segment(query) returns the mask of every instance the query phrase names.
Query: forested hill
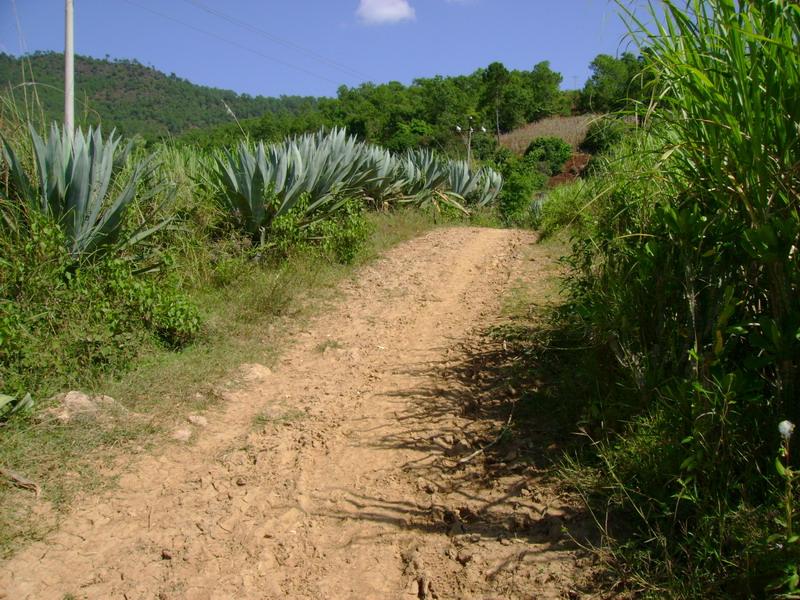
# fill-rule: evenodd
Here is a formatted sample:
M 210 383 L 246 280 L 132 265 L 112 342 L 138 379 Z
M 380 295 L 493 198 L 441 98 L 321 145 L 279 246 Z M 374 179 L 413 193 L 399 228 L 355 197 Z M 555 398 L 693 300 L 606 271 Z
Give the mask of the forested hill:
M 100 123 L 128 135 L 139 134 L 148 139 L 179 135 L 195 129 L 211 127 L 232 121 L 225 104 L 241 119 L 259 117 L 267 113 L 298 114 L 312 110 L 319 100 L 311 97 L 283 96 L 277 98 L 239 94 L 232 91 L 196 85 L 173 74 L 168 75 L 133 60 L 107 60 L 75 56 L 76 120 L 83 125 Z M 0 81 L 6 93 L 9 84 L 14 87 L 23 82 L 35 82 L 46 120 L 61 120 L 63 116 L 63 53 L 39 52 L 20 58 L 0 53 Z M 19 101 L 23 96 L 20 88 L 15 88 L 15 95 Z

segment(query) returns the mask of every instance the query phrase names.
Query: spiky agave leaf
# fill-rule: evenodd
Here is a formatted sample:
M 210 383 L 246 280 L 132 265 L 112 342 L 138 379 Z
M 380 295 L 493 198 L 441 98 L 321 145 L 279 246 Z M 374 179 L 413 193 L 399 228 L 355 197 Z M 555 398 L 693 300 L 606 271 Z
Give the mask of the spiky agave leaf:
M 450 190 L 468 199 L 477 186 L 479 179 L 480 171 L 473 171 L 470 166 L 466 161 L 451 161 L 448 165 L 448 182 Z
M 225 205 L 244 229 L 253 236 L 257 235 L 264 222 L 266 214 L 264 199 L 268 177 L 265 166 L 263 145 L 259 145 L 253 153 L 245 142 L 241 142 L 236 153 L 224 149 L 215 159 L 217 170 L 217 181 L 223 192 L 220 196 Z
M 394 156 L 390 151 L 379 147 L 370 145 L 365 147 L 366 163 L 369 173 L 363 184 L 363 193 L 376 205 L 381 202 L 385 202 L 402 196 L 404 190 L 409 184 L 404 167 L 403 161 Z
M 483 207 L 493 202 L 499 195 L 503 185 L 503 179 L 500 173 L 488 167 L 483 167 L 477 174 L 477 182 L 470 195 L 470 201 L 474 203 L 477 207 Z
M 441 204 L 449 205 L 466 214 L 470 212 L 463 206 L 464 198 L 459 194 L 451 190 L 449 186 L 450 171 L 448 162 L 440 157 L 433 151 L 427 149 L 408 151 L 403 160 L 403 167 L 408 183 L 406 187 L 406 196 L 402 198 L 402 202 L 414 204 L 421 208 L 432 207 L 438 212 Z

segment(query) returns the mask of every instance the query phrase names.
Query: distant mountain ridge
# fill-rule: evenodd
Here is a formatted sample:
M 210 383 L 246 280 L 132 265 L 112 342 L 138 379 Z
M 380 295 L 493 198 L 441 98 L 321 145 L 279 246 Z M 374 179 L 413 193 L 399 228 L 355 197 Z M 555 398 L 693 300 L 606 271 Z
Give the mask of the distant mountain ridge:
M 113 60 L 75 56 L 75 76 L 76 120 L 83 125 L 103 125 L 104 129 L 115 128 L 124 135 L 138 134 L 149 140 L 171 136 L 175 137 L 190 131 L 230 123 L 233 119 L 225 105 L 240 119 L 260 117 L 266 113 L 298 115 L 316 107 L 319 100 L 313 97 L 289 96 L 274 97 L 254 96 L 194 84 L 173 74 L 168 75 L 134 60 Z M 10 85 L 18 101 L 23 97 L 18 84 L 34 81 L 46 121 L 63 119 L 63 54 L 54 52 L 39 52 L 19 57 L 0 53 L 0 93 L 8 94 Z

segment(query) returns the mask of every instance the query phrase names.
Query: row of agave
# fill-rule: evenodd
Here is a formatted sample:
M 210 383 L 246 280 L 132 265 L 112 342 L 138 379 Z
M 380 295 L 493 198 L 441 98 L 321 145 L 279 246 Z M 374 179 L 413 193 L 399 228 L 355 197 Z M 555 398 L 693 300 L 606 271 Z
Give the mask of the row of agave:
M 437 209 L 444 203 L 467 214 L 469 206 L 481 207 L 493 201 L 502 188 L 502 176 L 489 168 L 473 169 L 465 162 L 447 160 L 428 150 L 418 150 L 396 155 L 381 147 L 359 141 L 341 128 L 290 138 L 281 143 L 269 145 L 241 142 L 235 151 L 221 151 L 216 158 L 216 181 L 228 206 L 238 217 L 243 227 L 255 237 L 267 230 L 272 220 L 302 206 L 307 222 L 319 219 L 335 211 L 347 196 L 361 196 L 376 207 L 393 202 L 432 206 Z
M 348 197 L 363 197 L 376 206 L 391 202 L 412 202 L 435 205 L 447 204 L 467 213 L 467 206 L 483 206 L 495 199 L 503 183 L 500 175 L 489 169 L 472 170 L 466 163 L 446 160 L 425 149 L 397 156 L 377 146 L 361 142 L 341 129 L 304 135 L 272 145 L 241 143 L 235 151 L 219 150 L 213 162 L 200 161 L 208 171 L 222 201 L 254 239 L 263 238 L 272 220 L 296 208 L 302 211 L 305 224 L 334 213 Z M 154 154 L 140 160 L 128 161 L 131 145 L 123 148 L 114 133 L 104 139 L 100 129 L 78 130 L 70 135 L 53 123 L 48 138 L 43 138 L 30 126 L 33 169 L 28 169 L 11 146 L 3 139 L 2 156 L 5 185 L 0 186 L 0 200 L 10 201 L 7 206 L 22 206 L 52 216 L 62 228 L 70 254 L 76 259 L 114 247 L 139 242 L 165 225 L 169 219 L 146 225 L 146 221 L 121 237 L 126 212 L 136 198 L 167 197 L 158 161 Z

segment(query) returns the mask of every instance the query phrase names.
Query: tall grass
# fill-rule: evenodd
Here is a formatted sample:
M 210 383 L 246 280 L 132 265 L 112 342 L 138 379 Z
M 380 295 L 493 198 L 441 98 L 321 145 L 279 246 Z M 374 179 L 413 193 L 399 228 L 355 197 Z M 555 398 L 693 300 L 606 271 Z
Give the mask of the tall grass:
M 784 419 L 800 422 L 798 367 L 800 363 L 800 211 L 800 52 L 800 6 L 788 1 L 693 0 L 681 5 L 668 1 L 650 7 L 651 31 L 630 12 L 627 18 L 640 45 L 646 47 L 654 78 L 653 101 L 644 137 L 634 136 L 572 200 L 579 223 L 572 257 L 570 318 L 582 327 L 612 377 L 598 384 L 599 392 L 588 404 L 584 431 L 596 441 L 594 467 L 571 472 L 631 527 L 627 545 L 613 547 L 621 574 L 630 585 L 660 597 L 724 598 L 798 594 L 798 542 L 787 523 L 798 502 L 793 492 L 787 492 L 787 470 L 774 465 L 782 443 L 777 424 Z

